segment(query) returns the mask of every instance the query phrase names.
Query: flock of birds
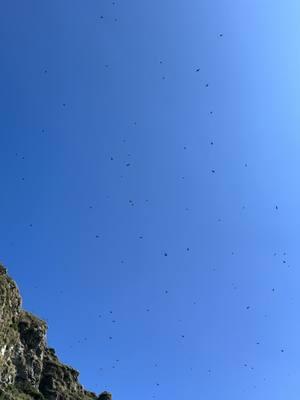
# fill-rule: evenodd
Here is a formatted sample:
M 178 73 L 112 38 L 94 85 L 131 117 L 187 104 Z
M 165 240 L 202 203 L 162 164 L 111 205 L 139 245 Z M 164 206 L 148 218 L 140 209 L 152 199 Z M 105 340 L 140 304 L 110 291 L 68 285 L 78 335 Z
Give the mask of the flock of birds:
M 121 363 L 121 359 L 115 359 L 110 367 L 100 367 L 98 372 L 102 373 L 108 369 L 115 369 L 119 367 Z M 76 344 L 81 346 L 88 342 L 88 337 L 86 336 L 75 341 L 77 342 L 69 346 L 70 350 L 76 349 Z M 250 370 L 254 370 L 254 366 L 250 365 L 246 362 L 243 365 L 244 368 L 249 368 Z M 15 156 L 21 160 L 25 160 L 25 156 L 15 152 Z M 181 340 L 185 340 L 186 336 L 183 332 L 177 336 Z M 128 202 L 131 207 L 135 206 L 135 201 L 129 198 Z M 161 386 L 161 382 L 153 382 L 153 386 L 157 388 Z M 115 326 L 118 322 L 114 317 L 109 320 Z M 284 251 L 283 256 L 282 263 L 287 264 L 286 255 Z M 167 258 L 169 254 L 168 251 L 162 251 L 162 256 Z M 244 307 L 246 311 L 251 311 L 251 306 L 246 304 Z M 127 168 L 131 167 L 131 162 L 125 162 L 124 166 Z M 153 367 L 157 369 L 159 366 L 159 362 L 153 362 Z M 169 295 L 169 290 L 165 289 L 162 295 Z M 209 367 L 206 372 L 212 375 L 213 370 Z M 144 308 L 146 313 L 150 313 L 152 309 L 148 308 Z M 142 234 L 138 236 L 138 240 L 143 240 L 144 236 Z M 110 155 L 109 160 L 113 162 L 116 158 Z M 156 398 L 158 394 L 157 392 L 152 394 L 152 398 Z M 113 341 L 113 336 L 109 335 L 108 338 L 109 341 Z M 47 133 L 45 129 L 41 129 L 42 135 Z M 284 353 L 286 349 L 282 348 L 278 350 L 282 353 Z M 196 68 L 194 72 L 198 73 L 200 72 L 200 68 Z M 48 69 L 44 69 L 43 73 L 45 74 L 49 73 Z M 98 239 L 102 236 L 96 233 L 95 238 Z M 184 251 L 190 252 L 190 247 L 186 247 Z M 216 174 L 216 169 L 211 169 L 212 174 Z M 61 295 L 65 293 L 61 290 L 56 294 Z M 111 309 L 108 313 L 111 318 L 113 313 Z M 103 318 L 105 314 L 99 314 L 98 318 Z M 63 108 L 67 107 L 67 103 L 62 103 Z M 214 141 L 210 141 L 210 146 L 214 146 Z M 89 209 L 91 210 L 95 207 L 90 204 Z M 257 340 L 256 345 L 258 346 L 262 343 Z M 218 37 L 222 38 L 224 34 L 220 33 Z M 209 83 L 205 83 L 205 88 L 209 87 Z M 187 150 L 187 146 L 183 146 L 183 151 Z M 32 229 L 33 225 L 31 222 L 28 226 Z M 233 290 L 237 289 L 236 285 L 233 284 Z M 100 20 L 104 20 L 104 16 L 100 16 Z M 21 181 L 25 181 L 25 177 L 21 177 Z M 149 199 L 145 199 L 145 203 L 149 203 Z M 275 205 L 275 210 L 279 209 L 278 205 Z M 271 288 L 272 292 L 275 293 L 275 288 Z M 246 162 L 243 167 L 249 167 Z M 272 254 L 275 256 L 281 255 L 277 253 Z M 38 289 L 38 286 L 34 286 L 33 289 Z M 191 304 L 196 305 L 196 300 Z M 113 21 L 118 22 L 117 17 Z M 163 75 L 162 80 L 167 79 Z M 125 260 L 121 260 L 121 264 L 123 264 Z M 106 64 L 105 67 L 107 68 L 110 66 Z M 214 111 L 210 111 L 211 116 Z M 211 269 L 214 271 L 217 269 L 213 268 Z M 160 60 L 160 64 L 164 63 Z M 137 125 L 135 121 L 133 125 Z M 129 158 L 132 154 L 128 154 Z M 221 222 L 220 218 L 217 222 Z M 230 255 L 234 255 L 233 251 Z M 48 322 L 47 318 L 44 319 Z M 125 139 L 123 139 L 124 143 Z M 192 368 L 190 368 L 191 372 Z

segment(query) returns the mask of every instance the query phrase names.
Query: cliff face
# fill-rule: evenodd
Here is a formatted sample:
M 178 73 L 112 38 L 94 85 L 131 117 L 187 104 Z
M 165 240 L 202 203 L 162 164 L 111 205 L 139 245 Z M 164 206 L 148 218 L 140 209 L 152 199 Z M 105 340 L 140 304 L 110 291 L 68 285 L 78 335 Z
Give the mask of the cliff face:
M 45 322 L 25 311 L 21 307 L 21 297 L 15 282 L 8 276 L 5 268 L 0 265 L 0 400 L 107 400 L 111 400 L 111 395 L 106 392 L 99 395 L 86 391 L 78 381 L 78 372 L 72 368 L 60 362 L 53 349 L 47 347 L 46 336 L 47 327 Z

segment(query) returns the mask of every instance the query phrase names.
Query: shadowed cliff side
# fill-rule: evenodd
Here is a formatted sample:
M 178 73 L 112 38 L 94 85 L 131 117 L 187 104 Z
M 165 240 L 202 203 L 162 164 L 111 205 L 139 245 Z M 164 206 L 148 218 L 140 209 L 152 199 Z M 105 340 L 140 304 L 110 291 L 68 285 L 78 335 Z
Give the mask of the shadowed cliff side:
M 0 264 L 0 400 L 112 400 L 111 394 L 104 392 L 98 396 L 94 393 L 85 390 L 78 380 L 79 373 L 74 369 L 61 363 L 55 354 L 55 350 L 47 347 L 46 338 L 47 327 L 46 323 L 28 312 L 24 311 L 21 306 L 21 296 L 15 283 L 7 274 L 7 270 Z

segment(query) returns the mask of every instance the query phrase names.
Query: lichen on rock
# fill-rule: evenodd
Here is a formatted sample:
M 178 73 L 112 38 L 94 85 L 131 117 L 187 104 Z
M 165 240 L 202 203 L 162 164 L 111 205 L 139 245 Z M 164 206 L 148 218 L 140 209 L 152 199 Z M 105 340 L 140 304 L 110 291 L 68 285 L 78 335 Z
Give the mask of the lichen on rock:
M 98 396 L 94 393 L 84 389 L 78 380 L 79 373 L 74 369 L 60 362 L 53 349 L 48 347 L 46 341 L 47 326 L 45 322 L 28 312 L 23 310 L 21 297 L 16 283 L 8 276 L 6 268 L 0 265 L 0 400 L 112 400 L 111 393 L 104 392 Z

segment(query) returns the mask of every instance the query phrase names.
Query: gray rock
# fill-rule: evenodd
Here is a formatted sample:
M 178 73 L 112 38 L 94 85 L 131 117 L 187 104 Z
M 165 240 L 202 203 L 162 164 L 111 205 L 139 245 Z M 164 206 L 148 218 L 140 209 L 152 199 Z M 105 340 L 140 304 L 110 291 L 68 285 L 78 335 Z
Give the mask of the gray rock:
M 106 392 L 101 393 L 98 397 L 98 400 L 112 400 L 112 395 L 109 393 L 105 391 Z

